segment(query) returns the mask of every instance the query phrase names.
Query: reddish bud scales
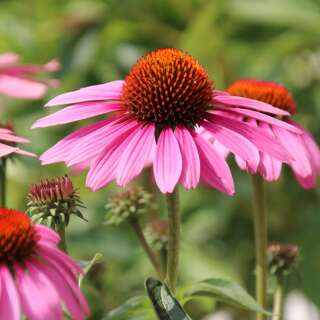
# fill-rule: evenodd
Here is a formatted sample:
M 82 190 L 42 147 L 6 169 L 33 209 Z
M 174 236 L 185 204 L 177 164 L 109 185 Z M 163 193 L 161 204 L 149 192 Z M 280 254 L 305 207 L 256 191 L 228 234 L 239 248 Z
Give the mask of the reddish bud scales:
M 240 80 L 236 81 L 225 90 L 232 95 L 244 97 L 253 99 L 268 103 L 275 107 L 285 110 L 293 114 L 296 112 L 296 106 L 294 101 L 288 90 L 283 86 L 277 83 L 270 81 L 260 81 L 252 79 L 248 79 L 244 80 Z
M 124 109 L 132 115 L 143 121 L 152 122 L 161 125 L 173 126 L 178 124 L 182 124 L 188 126 L 194 126 L 203 118 L 212 100 L 213 83 L 209 79 L 207 73 L 204 69 L 192 56 L 177 49 L 159 49 L 148 54 L 140 59 L 132 68 L 130 72 L 126 77 L 121 99 Z
M 18 211 L 10 209 L 0 208 L 0 262 L 3 262 L 7 264 L 11 264 L 15 262 L 23 262 L 24 259 L 28 257 L 34 253 L 34 249 L 37 241 L 37 236 L 36 231 L 33 227 L 30 219 L 25 213 Z

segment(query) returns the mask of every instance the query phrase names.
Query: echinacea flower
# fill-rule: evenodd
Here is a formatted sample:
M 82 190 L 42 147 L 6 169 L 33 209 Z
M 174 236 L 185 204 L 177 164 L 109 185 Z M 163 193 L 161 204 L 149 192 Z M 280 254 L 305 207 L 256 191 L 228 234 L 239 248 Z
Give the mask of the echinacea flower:
M 288 90 L 283 86 L 277 83 L 269 81 L 251 80 L 239 80 L 230 85 L 226 90 L 230 95 L 236 95 L 271 104 L 275 107 L 289 112 L 289 115 L 285 115 L 281 116 L 281 120 L 301 130 L 299 134 L 286 130 L 282 127 L 276 126 L 271 123 L 265 123 L 261 122 L 247 113 L 242 114 L 244 120 L 254 127 L 258 127 L 271 135 L 282 144 L 283 148 L 291 155 L 291 159 L 288 163 L 292 169 L 300 185 L 306 189 L 311 189 L 316 187 L 317 183 L 317 178 L 320 174 L 320 152 L 319 147 L 309 131 L 296 122 L 292 120 L 291 116 L 296 113 L 296 105 Z M 275 181 L 280 177 L 282 165 L 282 161 L 261 151 L 260 156 L 258 171 L 267 181 Z M 252 167 L 250 163 L 237 154 L 236 159 L 237 163 L 241 169 L 254 173 L 257 169 Z M 232 97 L 225 95 L 225 103 Z
M 270 123 L 289 130 L 300 131 L 295 127 L 258 111 L 266 112 L 277 115 L 287 115 L 287 112 L 258 101 L 232 96 L 238 104 L 245 105 L 245 109 L 229 107 L 219 100 L 225 96 L 223 92 L 216 91 L 204 68 L 190 55 L 176 49 L 159 49 L 148 54 L 138 60 L 125 79 L 88 87 L 58 96 L 47 103 L 47 106 L 69 104 L 69 107 L 41 119 L 34 124 L 33 128 L 45 127 L 68 123 L 100 115 L 113 114 L 108 118 L 82 128 L 68 135 L 40 157 L 42 164 L 65 162 L 68 166 L 80 168 L 89 167 L 86 184 L 94 191 L 108 184 L 115 179 L 119 186 L 125 186 L 148 165 L 152 165 L 156 183 L 163 193 L 171 193 L 179 182 L 187 189 L 196 187 L 201 177 L 204 182 L 217 189 L 228 194 L 234 194 L 234 184 L 230 170 L 224 158 L 197 132 L 196 128 L 205 128 L 211 132 L 219 142 L 253 165 L 258 165 L 259 155 L 256 147 L 282 161 L 287 161 L 289 157 L 280 145 L 260 128 L 255 128 L 229 116 L 239 110 L 250 111 L 252 115 L 263 122 Z
M 9 123 L 5 124 L 0 124 L 0 158 L 9 156 L 15 154 L 34 157 L 36 155 L 30 152 L 23 150 L 18 147 L 17 148 L 17 143 L 27 143 L 31 142 L 28 139 L 21 137 L 15 135 L 13 124 Z
M 56 248 L 60 238 L 54 231 L 42 225 L 32 224 L 31 220 L 25 213 L 10 209 L 0 208 L 0 311 L 1 319 L 10 320 L 20 320 L 22 313 L 30 320 L 41 320 L 45 319 L 58 320 L 63 320 L 63 307 L 67 308 L 72 318 L 76 320 L 85 319 L 89 312 L 87 303 L 77 284 L 77 276 L 81 271 L 80 267 L 69 257 Z
M 40 99 L 46 92 L 48 87 L 57 85 L 57 80 L 39 80 L 34 77 L 39 73 L 46 72 L 53 72 L 59 70 L 59 63 L 55 60 L 50 61 L 46 64 L 40 65 L 36 64 L 24 65 L 19 62 L 20 59 L 18 54 L 13 53 L 2 53 L 0 56 L 0 95 L 1 95 L 23 99 Z

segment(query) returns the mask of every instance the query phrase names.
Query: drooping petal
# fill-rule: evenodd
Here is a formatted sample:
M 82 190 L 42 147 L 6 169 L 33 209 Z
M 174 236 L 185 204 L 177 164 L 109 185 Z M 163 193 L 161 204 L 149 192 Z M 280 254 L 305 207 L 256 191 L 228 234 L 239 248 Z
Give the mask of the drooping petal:
M 0 68 L 7 67 L 11 65 L 13 65 L 19 62 L 19 55 L 15 53 L 7 52 L 9 53 L 4 53 L 0 54 Z
M 278 108 L 276 108 L 269 104 L 256 100 L 248 98 L 238 96 L 224 95 L 216 96 L 215 94 L 214 99 L 216 102 L 230 106 L 239 106 L 259 111 L 264 112 L 265 112 L 277 115 L 290 115 L 288 112 Z
M 157 146 L 153 169 L 155 179 L 157 184 L 159 188 L 162 193 L 171 193 L 174 189 L 179 180 L 181 174 L 182 168 L 182 159 L 180 150 L 178 142 L 171 128 L 164 128 L 161 133 L 157 142 Z
M 272 129 L 275 135 L 282 144 L 283 146 L 292 157 L 293 159 L 290 164 L 294 171 L 300 175 L 298 176 L 304 177 L 308 176 L 312 174 L 312 170 L 310 162 L 308 157 L 308 153 L 300 136 L 278 127 L 273 126 Z
M 209 142 L 203 139 L 200 135 L 195 135 L 194 139 L 197 146 L 200 158 L 201 172 L 201 178 L 209 185 L 215 188 L 220 191 L 225 193 L 229 195 L 234 195 L 235 193 L 234 184 L 232 176 L 229 168 L 225 160 L 217 153 Z
M 3 157 L 13 153 L 17 151 L 17 148 L 16 147 L 12 147 L 2 143 L 0 143 L 0 157 Z
M 75 144 L 73 148 L 68 154 L 65 160 L 68 166 L 73 166 L 77 164 L 94 158 L 101 152 L 107 148 L 110 143 L 115 139 L 121 139 L 122 135 L 126 137 L 129 132 L 131 132 L 136 129 L 139 125 L 136 121 L 128 120 L 123 121 L 119 118 L 113 118 L 115 119 L 105 126 L 98 129 L 88 134 L 76 144 Z
M 89 125 L 75 131 L 68 135 L 53 146 L 45 152 L 39 158 L 43 165 L 52 163 L 65 161 L 66 158 L 76 144 L 80 142 L 81 139 L 85 137 L 90 133 L 102 127 L 107 125 L 115 119 L 110 118 L 109 119 L 100 121 L 96 123 Z
M 298 174 L 299 173 L 294 172 L 296 178 L 299 183 L 304 189 L 309 190 L 316 188 L 317 184 L 317 178 L 316 174 L 312 173 L 312 174 L 306 177 L 303 177 Z
M 213 122 L 209 122 L 203 121 L 202 126 L 212 133 L 215 138 L 232 152 L 247 161 L 254 172 L 257 168 L 259 163 L 259 152 L 256 146 L 246 138 L 242 135 L 230 129 L 220 125 Z
M 232 110 L 225 108 L 217 108 L 217 110 L 228 111 L 234 112 L 238 114 L 240 114 L 247 117 L 262 121 L 263 122 L 277 126 L 296 133 L 301 135 L 301 130 L 294 126 L 284 121 L 282 121 L 274 117 L 258 112 L 252 110 L 248 110 L 240 108 L 232 108 Z
M 8 96 L 17 98 L 30 99 L 38 99 L 42 97 L 46 93 L 47 89 L 47 85 L 41 82 L 29 79 L 26 79 L 18 77 L 8 75 L 4 74 L 0 74 L 0 94 Z
M 279 179 L 281 172 L 282 166 L 282 162 L 276 159 L 275 159 L 264 153 L 261 153 L 261 157 L 260 164 L 258 170 L 265 180 L 270 181 L 275 181 Z
M 24 150 L 20 149 L 21 148 L 16 148 L 16 149 L 15 153 L 21 155 L 31 157 L 36 157 L 38 156 L 34 153 Z
M 0 140 L 4 141 L 20 143 L 30 143 L 30 140 L 27 139 L 22 137 L 16 136 L 11 132 L 12 133 L 1 133 L 0 131 Z
M 38 241 L 40 243 L 46 244 L 46 245 L 50 246 L 54 246 L 58 244 L 60 240 L 60 236 L 55 232 L 51 229 L 47 227 L 40 224 L 35 224 L 34 227 L 36 231 L 39 235 L 40 237 Z
M 20 267 L 16 267 L 17 284 L 19 295 L 24 312 L 29 319 L 36 320 L 50 319 L 55 320 L 62 320 L 62 312 L 58 295 L 54 287 L 49 280 L 49 278 L 42 273 L 40 269 L 34 268 L 31 263 L 27 263 L 28 271 L 23 271 Z
M 189 130 L 179 126 L 175 128 L 174 134 L 179 144 L 182 158 L 182 170 L 180 178 L 180 181 L 185 188 L 189 189 L 194 188 L 198 185 L 200 177 L 200 160 L 197 148 L 193 138 Z
M 268 154 L 284 162 L 289 162 L 292 158 L 279 142 L 274 138 L 264 132 L 259 128 L 253 126 L 249 124 L 224 116 L 216 114 L 208 116 L 211 121 L 218 123 L 223 126 L 239 133 L 245 137 L 250 141 L 257 146 L 259 150 Z
M 155 129 L 154 125 L 146 125 L 140 129 L 137 129 L 130 139 L 130 140 L 127 146 L 119 160 L 116 172 L 117 182 L 120 186 L 125 186 L 135 177 L 141 172 L 144 167 L 150 156 L 155 139 Z
M 24 75 L 22 76 L 37 74 L 35 73 L 48 72 L 53 72 L 59 70 L 60 66 L 60 62 L 55 59 L 52 60 L 45 64 L 30 64 L 22 65 L 8 66 L 5 71 L 11 75 Z M 1 56 L 0 58 L 0 68 L 1 66 Z
M 87 176 L 86 185 L 94 191 L 95 191 L 101 188 L 112 181 L 116 175 L 116 169 L 119 163 L 119 160 L 131 139 L 131 137 L 135 135 L 135 131 L 139 130 L 139 126 L 141 127 L 143 126 L 132 121 L 133 125 L 129 130 L 125 130 L 117 133 L 104 149 L 91 164 L 89 171 Z
M 121 107 L 118 103 L 98 102 L 83 102 L 76 104 L 72 105 L 40 119 L 35 122 L 32 126 L 32 128 L 41 128 L 58 125 L 69 123 L 93 117 L 115 111 L 118 111 Z
M 122 88 L 124 81 L 120 80 L 116 80 L 118 81 L 114 81 L 98 85 L 90 86 L 82 88 L 78 90 L 62 94 L 54 98 L 47 103 L 46 106 L 52 106 L 66 104 L 72 104 L 82 102 L 94 101 L 111 100 L 118 100 L 120 96 Z
M 14 281 L 10 272 L 5 265 L 0 265 L 0 277 L 1 289 L 0 302 L 1 318 L 5 319 L 16 320 L 20 320 L 20 304 L 18 294 L 15 287 Z

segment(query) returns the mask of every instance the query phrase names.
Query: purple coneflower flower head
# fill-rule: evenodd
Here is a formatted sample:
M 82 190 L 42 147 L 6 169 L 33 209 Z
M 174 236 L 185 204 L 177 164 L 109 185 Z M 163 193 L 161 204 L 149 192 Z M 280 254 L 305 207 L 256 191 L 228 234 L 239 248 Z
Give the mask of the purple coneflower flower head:
M 306 189 L 311 189 L 316 187 L 318 177 L 320 173 L 320 151 L 316 142 L 309 131 L 296 122 L 292 120 L 291 116 L 296 113 L 296 105 L 288 90 L 283 86 L 274 82 L 269 81 L 247 80 L 237 80 L 225 90 L 231 95 L 236 95 L 268 103 L 278 108 L 289 112 L 289 115 L 282 115 L 281 120 L 299 129 L 300 135 L 294 132 L 270 123 L 261 122 L 259 119 L 252 117 L 250 113 L 241 111 L 239 115 L 243 120 L 252 126 L 260 128 L 280 142 L 283 147 L 290 154 L 291 159 L 288 163 L 295 175 L 300 185 Z M 282 161 L 260 150 L 258 172 L 268 181 L 274 181 L 280 178 L 283 160 Z M 241 169 L 246 170 L 252 173 L 256 172 L 256 168 L 242 157 L 237 154 L 236 159 L 237 163 Z M 225 96 L 228 101 L 229 96 Z
M 14 320 L 20 320 L 23 313 L 29 320 L 39 320 L 46 319 L 63 320 L 63 306 L 67 308 L 72 318 L 77 320 L 85 319 L 89 312 L 88 305 L 77 284 L 77 276 L 81 271 L 80 267 L 69 257 L 56 247 L 60 239 L 57 233 L 42 225 L 32 224 L 31 220 L 25 213 L 10 209 L 0 208 L 0 309 L 1 319 Z
M 36 65 L 32 64 L 28 65 L 24 65 L 19 62 L 19 55 L 12 53 L 4 53 L 0 55 L 0 95 L 23 99 L 40 99 L 46 92 L 48 87 L 57 86 L 57 80 L 40 80 L 36 79 L 37 73 L 48 72 L 53 72 L 59 70 L 59 63 L 55 60 L 50 61 L 46 64 L 40 65 Z
M 76 121 L 100 115 L 111 114 L 108 118 L 82 128 L 68 135 L 41 156 L 42 164 L 65 162 L 68 166 L 79 169 L 89 167 L 86 183 L 93 191 L 100 189 L 114 180 L 121 186 L 125 186 L 142 171 L 145 166 L 152 165 L 156 184 L 163 193 L 171 193 L 179 182 L 187 189 L 195 188 L 201 180 L 220 191 L 230 195 L 234 194 L 234 182 L 229 168 L 225 160 L 197 130 L 205 128 L 211 132 L 220 143 L 250 163 L 257 165 L 259 160 L 258 148 L 282 161 L 287 161 L 289 157 L 278 142 L 260 128 L 256 128 L 233 117 L 234 109 L 242 110 L 242 107 L 233 108 L 218 99 L 225 97 L 225 93 L 216 91 L 204 68 L 190 55 L 178 49 L 160 49 L 147 54 L 138 60 L 125 79 L 88 87 L 61 95 L 48 102 L 47 106 L 70 105 L 62 110 L 41 119 L 34 124 L 33 128 L 47 127 Z M 236 102 L 246 106 L 252 114 L 263 122 L 270 123 L 295 131 L 300 131 L 293 126 L 257 111 L 278 115 L 287 115 L 287 112 L 258 101 L 236 97 Z
M 36 155 L 30 152 L 23 150 L 18 147 L 17 146 L 18 143 L 31 143 L 28 139 L 21 137 L 15 135 L 14 128 L 13 124 L 9 123 L 5 124 L 0 124 L 0 158 L 10 156 L 16 154 L 20 155 L 27 156 L 35 157 Z

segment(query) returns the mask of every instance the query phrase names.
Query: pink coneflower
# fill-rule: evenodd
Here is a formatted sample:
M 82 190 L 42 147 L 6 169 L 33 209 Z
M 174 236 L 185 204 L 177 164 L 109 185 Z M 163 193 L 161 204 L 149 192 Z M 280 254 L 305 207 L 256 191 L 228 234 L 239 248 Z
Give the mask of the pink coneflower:
M 315 188 L 317 183 L 317 177 L 320 173 L 320 149 L 309 131 L 291 119 L 291 117 L 296 111 L 296 105 L 291 95 L 285 87 L 274 82 L 268 81 L 246 80 L 237 80 L 225 90 L 230 94 L 253 99 L 274 105 L 273 106 L 289 112 L 290 115 L 282 116 L 281 119 L 291 125 L 301 130 L 301 134 L 286 130 L 278 126 L 275 126 L 271 123 L 263 123 L 251 116 L 249 112 L 240 113 L 245 121 L 256 127 L 260 128 L 271 135 L 278 140 L 291 156 L 289 163 L 298 181 L 303 188 L 308 189 Z M 282 161 L 261 151 L 260 156 L 258 171 L 267 181 L 275 181 L 280 177 L 282 165 Z M 236 161 L 241 169 L 254 173 L 257 169 L 252 167 L 250 163 L 237 154 Z M 233 97 L 225 96 L 225 103 Z
M 0 158 L 8 156 L 13 154 L 17 154 L 27 156 L 36 156 L 36 155 L 30 152 L 21 149 L 15 144 L 20 143 L 27 143 L 31 142 L 28 139 L 21 137 L 15 135 L 14 128 L 12 124 L 8 123 L 3 125 L 0 124 Z
M 59 64 L 55 59 L 43 65 L 22 65 L 19 61 L 19 55 L 12 53 L 4 53 L 0 55 L 0 95 L 24 99 L 39 99 L 46 93 L 48 86 L 57 86 L 57 80 L 38 80 L 34 78 L 38 73 L 45 72 L 53 72 L 58 70 Z
M 60 239 L 55 232 L 45 226 L 33 224 L 30 219 L 25 213 L 10 209 L 0 208 L 0 309 L 1 319 L 12 320 L 19 320 L 23 313 L 29 320 L 40 320 L 44 319 L 63 320 L 62 306 L 66 307 L 73 319 L 84 319 L 89 312 L 88 305 L 77 284 L 77 276 L 81 271 L 80 267 L 69 257 L 55 247 Z
M 39 120 L 34 124 L 33 128 L 45 127 L 72 122 L 103 114 L 114 113 L 111 117 L 77 130 L 63 139 L 41 156 L 42 165 L 61 161 L 72 167 L 89 167 L 86 184 L 94 191 L 106 185 L 115 179 L 120 186 L 124 186 L 140 173 L 146 165 L 152 165 L 156 183 L 163 193 L 172 192 L 178 182 L 188 189 L 196 187 L 201 177 L 204 182 L 217 189 L 228 194 L 234 194 L 234 183 L 227 163 L 219 153 L 195 130 L 203 127 L 211 131 L 219 142 L 253 165 L 258 165 L 259 155 L 255 146 L 284 162 L 290 158 L 280 145 L 260 128 L 255 128 L 229 116 L 236 109 L 247 111 L 260 120 L 295 132 L 299 130 L 293 126 L 255 110 L 277 115 L 287 115 L 287 112 L 258 101 L 237 97 L 229 97 L 236 102 L 246 106 L 247 109 L 228 107 L 219 100 L 226 95 L 215 90 L 212 82 L 204 69 L 192 56 L 177 49 L 159 49 L 144 56 L 135 64 L 125 79 L 88 87 L 58 96 L 50 101 L 47 106 L 70 104 L 67 108 Z

